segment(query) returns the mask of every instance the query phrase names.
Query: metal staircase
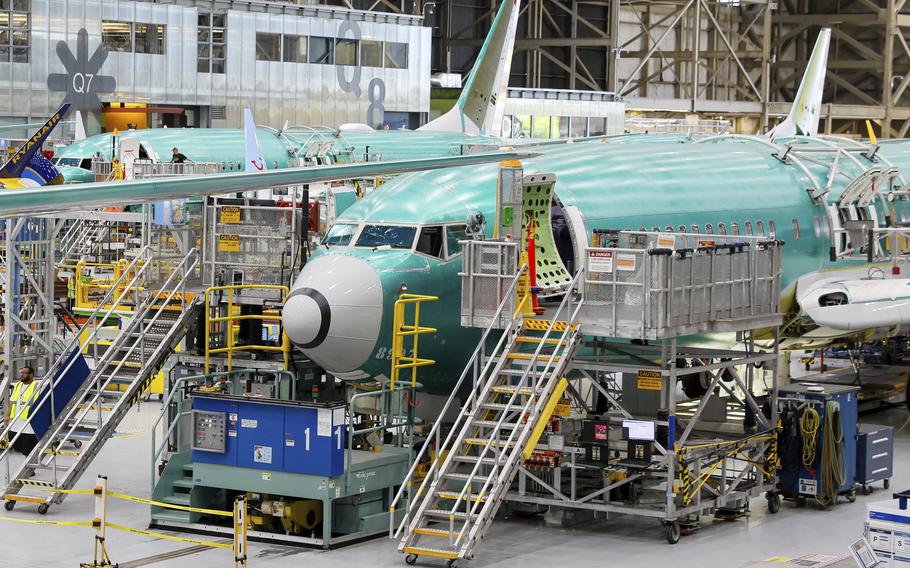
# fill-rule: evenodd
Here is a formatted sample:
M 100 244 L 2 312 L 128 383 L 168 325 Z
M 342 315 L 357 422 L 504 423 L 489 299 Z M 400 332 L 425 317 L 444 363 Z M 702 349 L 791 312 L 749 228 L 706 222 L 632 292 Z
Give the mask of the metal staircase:
M 389 531 L 392 538 L 400 538 L 399 551 L 408 554 L 407 563 L 413 563 L 421 554 L 448 559 L 451 567 L 459 558 L 472 558 L 474 549 L 489 527 L 517 471 L 533 450 L 566 386 L 564 374 L 581 340 L 581 330 L 576 320 L 583 301 L 575 297 L 575 289 L 584 271 L 580 271 L 570 283 L 560 305 L 545 317 L 525 321 L 521 304 L 488 356 L 485 349 L 493 324 L 487 329 L 459 381 L 459 386 L 471 372 L 474 376 L 473 387 L 445 441 L 439 444 L 441 417 L 434 427 L 436 458 L 415 491 L 410 492 L 405 510 L 397 529 Z M 415 470 L 431 443 L 426 443 L 393 502 L 391 511 L 407 489 L 417 484 Z M 524 270 L 523 266 L 512 283 L 492 320 L 497 323 L 504 309 L 512 305 L 513 293 Z M 456 386 L 441 416 L 463 390 Z
M 11 476 L 11 447 L 18 434 L 11 434 L 9 424 L 0 434 L 0 439 L 11 437 L 9 447 L 0 453 L 0 460 L 6 464 L 6 488 L 3 496 L 8 511 L 19 501 L 37 503 L 39 512 L 46 513 L 50 505 L 62 502 L 66 494 L 59 491 L 71 489 L 114 432 L 117 426 L 185 335 L 187 328 L 200 311 L 200 302 L 189 300 L 186 291 L 188 281 L 194 277 L 199 261 L 195 248 L 183 258 L 164 282 L 151 288 L 143 286 L 154 265 L 147 247 L 111 286 L 97 309 L 66 347 L 42 380 L 44 385 L 53 384 L 31 408 L 38 409 L 47 401 L 53 409 L 53 394 L 80 357 L 74 357 L 76 351 L 83 350 L 95 364 L 69 401 L 51 420 L 51 424 L 34 449 L 17 467 L 15 474 Z M 98 343 L 98 333 L 114 310 L 131 308 L 133 314 L 122 330 L 106 349 Z M 63 449 L 69 443 L 75 444 L 75 450 Z M 85 346 L 79 342 L 85 335 Z
M 98 243 L 103 242 L 110 230 L 109 224 L 98 220 L 78 219 L 73 222 L 65 233 L 59 239 L 57 252 L 60 257 L 57 263 L 65 265 L 76 262 L 85 256 L 93 253 Z

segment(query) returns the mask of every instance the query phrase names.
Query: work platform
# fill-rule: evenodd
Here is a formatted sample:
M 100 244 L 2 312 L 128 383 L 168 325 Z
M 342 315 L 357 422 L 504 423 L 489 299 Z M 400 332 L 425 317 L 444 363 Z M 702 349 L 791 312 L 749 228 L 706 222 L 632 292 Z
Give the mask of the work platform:
M 483 336 L 441 416 L 461 393 L 462 410 L 446 436 L 438 420 L 416 462 L 435 455 L 423 480 L 411 471 L 394 503 L 406 508 L 403 520 L 389 529 L 410 564 L 420 555 L 443 557 L 451 564 L 472 556 L 500 506 L 591 510 L 657 518 L 664 524 L 667 541 L 675 544 L 684 530 L 695 530 L 704 514 L 733 518 L 747 511 L 750 499 L 766 493 L 770 512 L 777 512 L 777 350 L 758 348 L 757 334 L 776 342 L 782 242 L 755 237 L 619 231 L 585 249 L 585 262 L 561 291 L 533 313 L 526 264 L 518 243 L 505 240 L 463 242 L 462 325 L 484 328 Z M 696 343 L 712 334 L 728 338 L 728 348 L 698 348 Z M 730 427 L 730 407 L 739 408 L 739 422 Z M 692 401 L 681 415 L 679 403 Z

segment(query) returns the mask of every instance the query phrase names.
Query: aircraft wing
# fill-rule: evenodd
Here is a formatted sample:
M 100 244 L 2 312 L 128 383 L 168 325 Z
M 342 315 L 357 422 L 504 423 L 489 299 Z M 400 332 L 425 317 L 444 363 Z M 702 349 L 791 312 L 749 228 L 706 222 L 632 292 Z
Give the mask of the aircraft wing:
M 334 180 L 371 177 L 532 157 L 530 152 L 505 151 L 449 157 L 293 168 L 252 172 L 241 172 L 195 176 L 185 176 L 157 179 L 63 185 L 0 191 L 0 218 L 30 214 L 51 214 L 67 211 L 75 211 L 108 206 L 161 201 L 196 196 L 219 195 L 269 187 L 306 184 Z

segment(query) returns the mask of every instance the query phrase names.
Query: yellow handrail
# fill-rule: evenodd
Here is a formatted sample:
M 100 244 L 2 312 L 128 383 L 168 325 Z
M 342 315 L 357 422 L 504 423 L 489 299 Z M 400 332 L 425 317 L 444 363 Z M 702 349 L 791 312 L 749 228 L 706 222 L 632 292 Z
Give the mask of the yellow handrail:
M 422 302 L 438 301 L 438 296 L 432 296 L 406 293 L 400 295 L 394 306 L 390 389 L 394 390 L 395 385 L 399 378 L 402 369 L 411 369 L 411 385 L 416 387 L 417 368 L 435 364 L 435 360 L 418 358 L 418 342 L 420 334 L 433 333 L 437 332 L 436 328 L 420 326 L 420 307 Z M 414 304 L 414 321 L 411 325 L 405 323 L 406 309 L 409 304 Z M 405 337 L 412 337 L 412 356 L 404 356 L 404 345 Z
M 268 314 L 234 315 L 234 292 L 240 290 L 278 290 L 282 292 L 281 299 L 282 303 L 286 301 L 289 291 L 288 286 L 274 285 L 227 285 L 208 287 L 205 292 L 205 373 L 210 373 L 210 356 L 216 354 L 227 353 L 227 371 L 232 370 L 233 358 L 233 351 L 262 351 L 283 352 L 284 370 L 288 368 L 290 348 L 290 340 L 282 328 L 281 337 L 281 342 L 280 346 L 262 345 L 235 345 L 235 340 L 233 327 L 235 321 L 252 320 L 267 321 L 276 320 L 276 315 Z M 228 295 L 227 316 L 211 317 L 211 293 L 227 291 Z M 226 323 L 226 347 L 211 348 L 211 332 L 212 324 Z

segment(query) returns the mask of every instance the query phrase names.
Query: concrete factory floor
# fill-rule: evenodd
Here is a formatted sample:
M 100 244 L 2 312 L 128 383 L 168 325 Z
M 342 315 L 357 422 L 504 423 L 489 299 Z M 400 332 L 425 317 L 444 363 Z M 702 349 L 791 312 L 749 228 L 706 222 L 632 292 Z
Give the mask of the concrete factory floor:
M 780 555 L 794 557 L 811 553 L 846 555 L 848 543 L 861 536 L 866 503 L 890 497 L 879 483 L 873 496 L 859 496 L 855 504 L 842 503 L 830 511 L 797 507 L 786 501 L 778 515 L 768 515 L 764 499 L 754 500 L 750 516 L 733 522 L 707 521 L 699 532 L 685 537 L 675 546 L 668 545 L 657 521 L 616 516 L 608 520 L 583 518 L 564 528 L 548 528 L 542 519 L 497 519 L 471 562 L 462 562 L 462 566 L 492 567 L 515 566 L 652 566 L 737 568 L 746 563 Z M 0 521 L 0 564 L 18 568 L 71 568 L 92 559 L 92 531 L 83 527 L 48 526 Z M 143 497 L 150 496 L 149 426 L 161 409 L 158 403 L 144 403 L 126 418 L 116 439 L 110 441 L 80 481 L 79 488 L 90 488 L 99 473 L 109 476 L 110 489 Z M 403 557 L 388 538 L 380 538 L 330 551 L 251 543 L 250 567 L 292 567 L 405 566 Z M 155 565 L 171 567 L 234 566 L 228 550 L 208 549 L 112 530 L 108 534 L 108 548 L 114 562 L 119 562 L 121 568 Z M 93 498 L 76 494 L 40 517 L 33 505 L 19 504 L 13 513 L 0 512 L 15 519 L 84 521 L 92 518 Z M 910 489 L 910 427 L 897 435 L 895 447 L 895 477 L 891 480 L 893 490 Z M 149 514 L 147 506 L 111 499 L 109 521 L 141 529 L 148 526 Z M 860 416 L 862 422 L 900 426 L 908 416 L 905 407 Z M 421 558 L 418 565 L 442 567 L 443 561 Z

